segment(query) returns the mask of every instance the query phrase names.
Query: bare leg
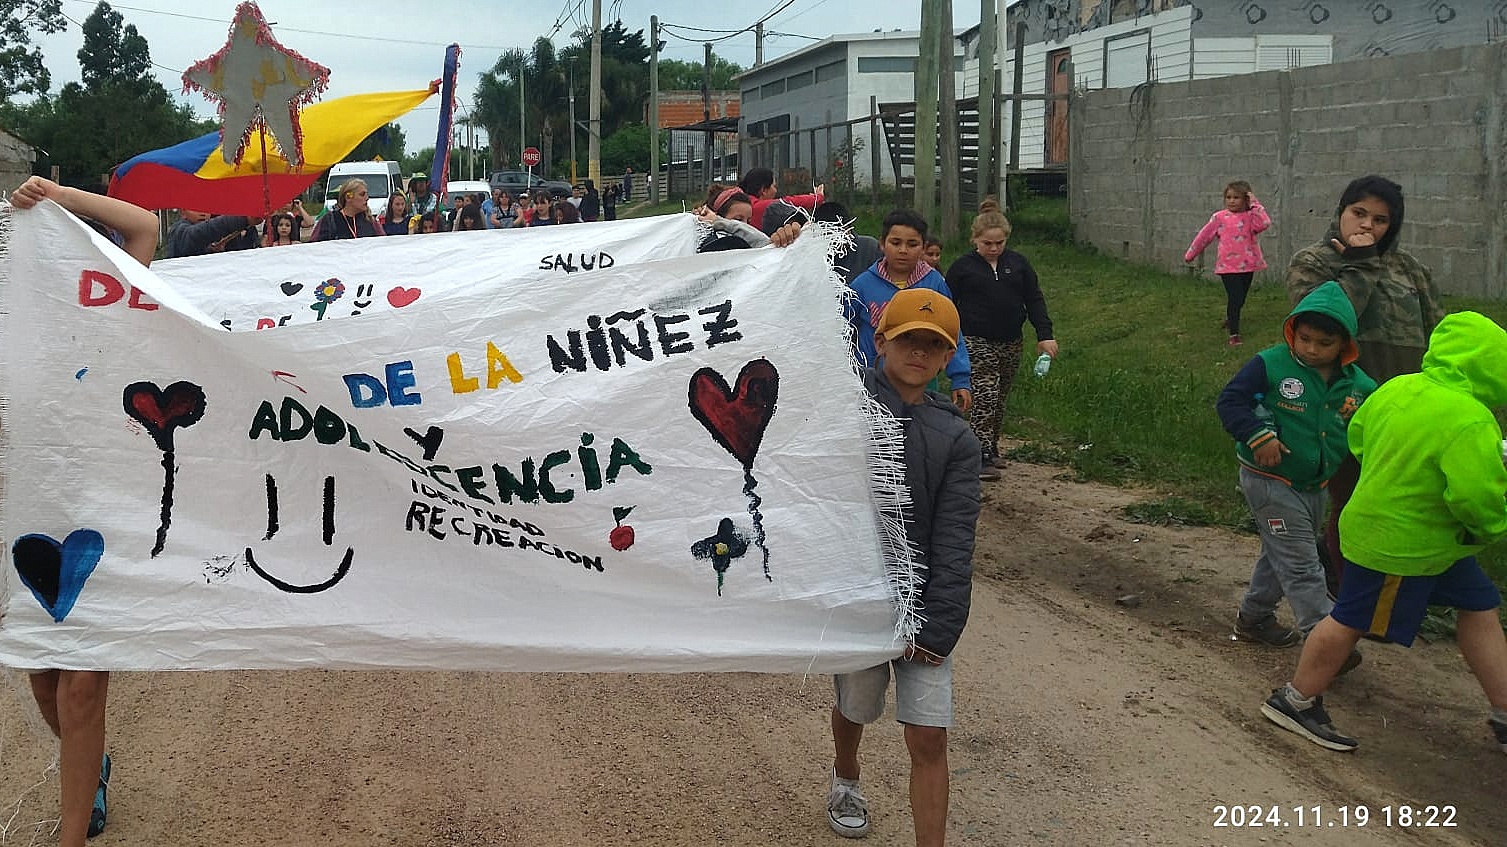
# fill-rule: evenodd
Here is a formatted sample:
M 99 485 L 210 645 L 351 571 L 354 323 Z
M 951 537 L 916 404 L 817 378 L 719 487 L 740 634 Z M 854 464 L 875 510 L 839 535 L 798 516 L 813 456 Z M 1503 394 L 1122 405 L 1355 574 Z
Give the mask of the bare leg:
M 1363 633 L 1342 624 L 1330 616 L 1323 619 L 1314 627 L 1305 640 L 1299 662 L 1291 684 L 1303 697 L 1308 698 L 1323 694 L 1361 638 Z
M 947 729 L 942 727 L 928 727 L 906 724 L 904 730 L 906 742 L 911 758 L 910 795 L 917 847 L 942 847 L 945 842 L 948 812 L 949 776 L 947 757 Z
M 30 674 L 29 679 L 34 697 L 43 718 L 56 737 L 61 737 L 58 719 L 57 690 L 59 678 L 62 672 L 56 669 Z
M 860 771 L 858 759 L 858 752 L 863 733 L 864 726 L 847 719 L 834 704 L 831 711 L 831 721 L 835 750 L 834 770 L 838 777 L 851 780 L 858 780 Z
M 1475 611 L 1457 610 L 1457 641 L 1467 663 L 1494 709 L 1507 709 L 1507 639 L 1504 635 L 1497 611 Z
M 60 740 L 61 803 L 59 847 L 81 847 L 85 844 L 104 751 L 105 713 L 109 673 L 93 671 L 53 671 L 31 676 L 33 692 L 43 716 Z

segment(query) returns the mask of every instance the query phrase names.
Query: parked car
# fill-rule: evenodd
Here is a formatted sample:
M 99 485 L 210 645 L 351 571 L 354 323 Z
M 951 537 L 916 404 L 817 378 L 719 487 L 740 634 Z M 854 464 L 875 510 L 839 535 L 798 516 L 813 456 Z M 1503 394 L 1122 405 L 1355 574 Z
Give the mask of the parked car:
M 392 191 L 401 190 L 403 185 L 399 162 L 394 161 L 341 162 L 333 166 L 328 174 L 325 192 L 324 211 L 333 210 L 339 187 L 348 179 L 358 178 L 363 180 L 367 185 L 369 210 L 373 216 L 381 214 Z
M 446 185 L 446 192 L 451 200 L 446 205 L 453 208 L 456 204 L 456 197 L 461 194 L 474 195 L 480 195 L 483 200 L 491 196 L 489 183 L 478 180 L 449 180 Z
M 572 187 L 568 182 L 557 180 L 546 180 L 522 170 L 505 170 L 492 173 L 489 181 L 491 188 L 500 188 L 507 191 L 515 198 L 531 195 L 535 190 L 544 189 L 557 199 L 572 196 Z

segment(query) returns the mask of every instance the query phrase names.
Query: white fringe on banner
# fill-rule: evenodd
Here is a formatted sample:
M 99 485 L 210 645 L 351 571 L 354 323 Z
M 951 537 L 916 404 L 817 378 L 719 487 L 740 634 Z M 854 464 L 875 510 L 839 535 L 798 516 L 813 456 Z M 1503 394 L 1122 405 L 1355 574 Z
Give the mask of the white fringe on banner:
M 919 609 L 920 593 L 924 579 L 921 565 L 905 531 L 904 515 L 912 507 L 905 479 L 903 424 L 863 388 L 860 380 L 856 382 L 859 403 L 868 422 L 867 467 L 891 596 L 897 609 L 895 636 L 897 641 L 909 642 L 920 629 L 925 620 Z M 834 267 L 835 260 L 853 249 L 854 241 L 850 223 L 813 222 L 809 224 L 827 242 L 828 280 L 842 303 L 854 296 L 845 279 Z M 845 322 L 843 332 L 851 354 L 854 349 L 853 327 Z M 855 356 L 849 356 L 855 377 L 861 370 Z

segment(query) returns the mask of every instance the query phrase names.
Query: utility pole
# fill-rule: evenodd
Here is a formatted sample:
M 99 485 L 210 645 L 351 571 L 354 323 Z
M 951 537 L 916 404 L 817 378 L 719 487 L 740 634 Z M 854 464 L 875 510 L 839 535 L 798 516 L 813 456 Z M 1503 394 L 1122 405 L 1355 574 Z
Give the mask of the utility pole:
M 600 162 L 601 97 L 601 0 L 592 0 L 593 15 L 592 24 L 589 127 L 588 132 L 588 176 L 596 186 L 601 184 Z
M 944 241 L 954 238 L 960 230 L 960 173 L 959 138 L 956 93 L 955 47 L 956 41 L 953 20 L 952 0 L 939 0 L 938 4 L 941 8 L 936 47 L 939 69 L 939 146 L 941 170 L 941 236 Z
M 659 48 L 658 29 L 659 25 L 657 16 L 651 16 L 650 37 L 651 54 L 649 70 L 650 97 L 649 108 L 649 117 L 650 169 L 645 178 L 649 184 L 649 196 L 651 204 L 658 204 L 660 198 L 659 171 L 659 105 L 658 64 Z
M 998 162 L 999 140 L 996 133 L 997 113 L 996 103 L 997 77 L 995 68 L 998 51 L 998 35 L 997 0 L 981 0 L 980 20 L 978 112 L 979 116 L 979 157 L 978 178 L 980 197 L 999 192 Z
M 941 20 L 941 0 L 922 0 L 919 46 L 915 78 L 914 188 L 914 208 L 923 220 L 932 221 L 936 201 L 936 162 L 938 135 L 930 129 L 938 126 L 938 81 L 939 69 L 937 58 Z
M 1011 132 L 1008 170 L 1018 169 L 1019 164 L 1020 129 L 1022 106 L 1021 96 L 1023 89 L 1023 67 L 1025 32 L 1025 22 L 1018 22 L 1013 32 L 1013 65 L 1011 115 Z
M 524 58 L 520 56 L 520 63 L 518 80 L 520 133 L 519 144 L 519 167 L 522 167 L 523 152 L 527 147 L 525 127 L 525 103 L 524 80 Z
M 570 66 L 569 116 L 570 133 L 571 181 L 572 185 L 576 184 L 578 178 L 577 171 L 577 157 L 576 140 L 577 130 L 575 112 L 574 67 L 573 61 Z
M 757 67 L 764 63 L 764 38 L 765 34 L 764 23 L 762 20 L 756 23 L 755 35 L 756 39 L 755 48 L 755 57 L 754 66 Z
M 710 128 L 711 112 L 711 82 L 712 46 L 709 42 L 704 44 L 704 63 L 702 85 L 703 113 L 704 117 L 703 124 L 707 127 L 704 134 L 703 153 L 703 174 L 706 178 L 704 182 L 711 183 L 717 178 L 712 174 L 711 158 L 713 134 Z

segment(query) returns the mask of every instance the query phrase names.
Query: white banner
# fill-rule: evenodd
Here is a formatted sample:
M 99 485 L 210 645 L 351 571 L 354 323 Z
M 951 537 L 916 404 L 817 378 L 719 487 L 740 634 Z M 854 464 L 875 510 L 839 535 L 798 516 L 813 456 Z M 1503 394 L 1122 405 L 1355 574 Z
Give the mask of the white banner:
M 391 252 L 392 243 L 377 239 L 359 240 L 360 250 L 338 240 L 300 245 L 292 256 L 274 255 L 258 249 L 155 262 L 152 271 L 208 317 L 230 330 L 261 329 L 406 308 L 426 297 L 437 297 L 456 289 L 506 290 L 520 285 L 557 285 L 568 276 L 654 260 L 694 255 L 699 241 L 695 218 L 688 213 L 581 227 L 561 226 L 486 231 L 485 236 L 463 233 L 439 233 L 394 239 L 421 238 L 416 250 Z M 122 293 L 98 283 L 83 295 L 96 303 L 107 303 Z
M 0 662 L 11 666 L 115 669 L 404 668 L 555 671 L 837 671 L 869 666 L 898 653 L 908 568 L 886 568 L 897 524 L 879 519 L 875 504 L 895 502 L 894 427 L 876 419 L 852 368 L 823 237 L 810 232 L 792 247 L 642 261 L 693 249 L 689 216 L 512 233 L 480 232 L 265 249 L 144 269 L 50 202 L 0 216 L 1 535 L 5 537 Z M 313 297 L 325 310 L 284 305 Z M 556 267 L 569 252 L 575 272 Z

